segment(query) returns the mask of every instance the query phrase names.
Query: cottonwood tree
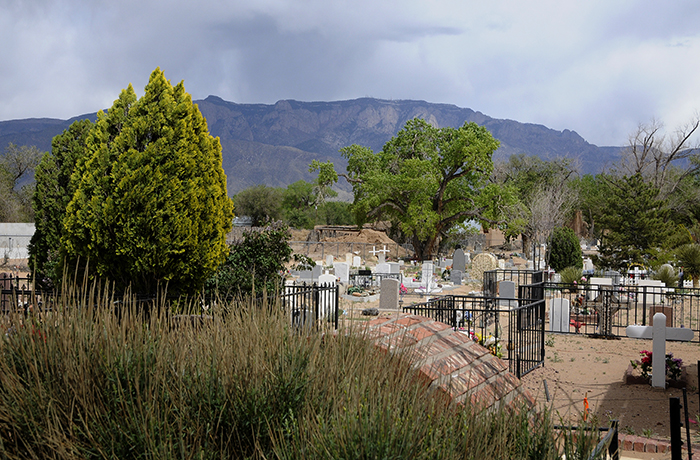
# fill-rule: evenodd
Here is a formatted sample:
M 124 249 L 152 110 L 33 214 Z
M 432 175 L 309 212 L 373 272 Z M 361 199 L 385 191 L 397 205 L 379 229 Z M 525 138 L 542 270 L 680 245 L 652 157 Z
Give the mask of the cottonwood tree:
M 35 216 L 35 231 L 29 245 L 29 264 L 37 285 L 46 288 L 60 284 L 62 275 L 61 238 L 64 229 L 63 222 L 68 204 L 72 198 L 75 190 L 71 184 L 71 176 L 79 159 L 86 155 L 86 142 L 93 125 L 88 119 L 75 122 L 61 134 L 53 138 L 51 152 L 44 155 L 35 172 L 36 187 L 32 200 Z
M 43 154 L 36 146 L 19 146 L 9 143 L 0 158 L 0 222 L 30 222 L 34 219 L 31 203 L 31 198 L 34 188 L 34 184 L 26 181 L 40 161 Z
M 569 158 L 563 158 L 547 161 L 534 156 L 520 155 L 512 155 L 508 160 L 496 163 L 492 177 L 493 182 L 514 187 L 519 202 L 509 209 L 509 221 L 506 235 L 510 237 L 521 236 L 525 253 L 530 256 L 531 243 L 544 243 L 549 237 L 554 228 L 563 226 L 570 214 L 576 195 L 575 190 L 570 187 L 570 182 L 578 169 L 577 161 Z
M 331 163 L 312 162 L 311 169 L 319 171 L 318 183 L 331 184 L 343 176 L 352 184 L 354 197 L 353 212 L 357 223 L 380 220 L 391 220 L 412 243 L 417 257 L 422 260 L 429 258 L 436 252 L 439 240 L 455 226 L 469 220 L 479 220 L 488 225 L 504 224 L 505 208 L 514 204 L 514 196 L 509 188 L 488 182 L 493 169 L 492 154 L 500 145 L 485 128 L 473 123 L 466 123 L 460 128 L 437 128 L 417 118 L 410 121 L 377 153 L 366 147 L 354 145 L 341 149 L 341 153 L 348 161 L 347 174 L 337 174 Z
M 235 195 L 234 201 L 238 215 L 251 217 L 253 226 L 263 226 L 269 221 L 277 220 L 281 215 L 281 208 L 282 190 L 280 189 L 261 184 L 244 189 Z
M 226 192 L 226 178 L 223 170 L 220 141 L 209 134 L 206 121 L 181 82 L 173 87 L 159 68 L 151 74 L 143 97 L 138 99 L 131 85 L 123 91 L 106 114 L 100 112 L 86 143 L 86 155 L 79 159 L 71 181 L 75 192 L 67 207 L 61 242 L 70 260 L 89 260 L 89 266 L 97 275 L 115 282 L 119 288 L 131 287 L 136 292 L 152 293 L 159 287 L 168 286 L 172 291 L 189 292 L 200 289 L 228 254 L 225 238 L 232 225 L 233 205 Z

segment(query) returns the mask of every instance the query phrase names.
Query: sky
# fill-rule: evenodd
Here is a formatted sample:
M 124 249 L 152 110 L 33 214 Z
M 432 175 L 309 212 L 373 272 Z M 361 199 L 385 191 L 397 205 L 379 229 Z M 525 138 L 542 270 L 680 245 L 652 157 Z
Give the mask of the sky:
M 700 114 L 700 4 L 695 0 L 482 1 L 468 0 L 397 1 L 363 0 L 0 0 L 0 120 L 47 117 L 65 119 L 110 107 L 122 89 L 131 83 L 140 96 L 151 72 L 159 66 L 173 84 L 182 81 L 194 100 L 214 95 L 231 102 L 272 104 L 279 100 L 330 101 L 364 97 L 422 100 L 473 109 L 492 117 L 539 124 L 558 130 L 571 129 L 593 144 L 623 146 L 641 123 L 662 122 L 668 134 Z

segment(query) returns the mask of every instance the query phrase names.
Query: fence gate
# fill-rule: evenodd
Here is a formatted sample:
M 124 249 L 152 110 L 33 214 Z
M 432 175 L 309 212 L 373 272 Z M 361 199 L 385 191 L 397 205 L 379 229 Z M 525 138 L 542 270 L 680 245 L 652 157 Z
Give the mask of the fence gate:
M 544 293 L 544 286 L 542 272 L 536 272 L 532 277 L 533 284 L 519 286 L 518 290 L 519 306 L 512 310 L 509 325 L 512 330 L 509 335 L 515 339 L 511 345 L 514 349 L 514 368 L 516 376 L 520 378 L 540 366 L 544 364 L 545 352 L 545 318 L 546 305 Z

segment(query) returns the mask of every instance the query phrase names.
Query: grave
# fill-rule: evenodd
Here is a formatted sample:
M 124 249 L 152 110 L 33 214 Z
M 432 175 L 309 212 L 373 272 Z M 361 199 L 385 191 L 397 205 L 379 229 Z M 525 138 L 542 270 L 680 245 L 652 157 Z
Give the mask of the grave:
M 336 299 L 335 295 L 319 295 L 319 318 L 325 318 L 334 313 L 336 306 Z M 319 286 L 336 286 L 336 276 L 332 274 L 329 274 L 327 270 L 326 272 L 318 277 L 318 282 Z
M 326 258 L 325 264 L 328 268 L 329 267 L 333 266 L 333 261 L 334 259 L 332 255 L 327 255 Z
M 499 306 L 511 308 L 511 307 L 516 306 L 517 302 L 509 299 L 517 299 L 516 295 L 515 282 L 507 280 L 503 281 L 499 282 L 499 297 L 510 300 L 499 300 Z
M 379 308 L 383 310 L 397 310 L 399 306 L 399 286 L 400 284 L 398 280 L 389 278 L 385 278 L 381 280 L 381 288 L 380 293 Z
M 348 266 L 352 266 L 353 260 L 353 254 L 351 253 L 346 253 L 345 256 L 345 263 L 349 264 L 348 265 Z
M 389 263 L 383 262 L 382 263 L 378 263 L 375 268 L 374 273 L 379 274 L 387 274 L 391 273 L 391 268 Z
M 375 246 L 373 246 L 373 251 L 367 251 L 377 257 L 378 261 L 378 263 L 385 263 L 385 258 L 386 254 L 390 251 L 386 249 L 386 245 L 384 245 L 382 250 L 377 250 Z
M 392 274 L 400 274 L 400 264 L 395 262 L 390 262 L 389 264 L 388 262 L 389 268 L 389 273 Z
M 333 265 L 336 277 L 338 278 L 341 283 L 348 284 L 349 282 L 349 264 L 342 262 L 335 262 Z
M 463 272 L 466 270 L 466 260 L 464 250 L 458 247 L 454 252 L 453 257 L 452 269 L 457 270 Z
M 627 336 L 631 338 L 644 339 L 653 339 L 652 352 L 652 386 L 658 388 L 665 388 L 666 384 L 666 341 L 692 341 L 694 334 L 693 330 L 686 328 L 666 327 L 666 316 L 662 313 L 656 313 L 653 318 L 653 326 L 643 326 L 631 325 L 626 328 Z
M 487 253 L 482 253 L 476 255 L 472 261 L 471 268 L 469 273 L 472 278 L 479 281 L 483 281 L 483 273 L 486 271 L 491 271 L 496 269 L 498 263 L 496 257 L 491 254 Z
M 567 299 L 558 297 L 552 299 L 550 303 L 550 313 L 549 311 L 550 329 L 551 332 L 568 332 L 570 323 L 570 301 Z
M 312 282 L 317 282 L 319 281 L 319 277 L 322 275 L 323 271 L 323 267 L 319 264 L 318 264 L 312 268 Z
M 462 280 L 463 272 L 456 270 L 452 269 L 450 273 L 450 282 L 451 282 L 455 285 L 460 285 L 462 284 Z
M 352 267 L 359 267 L 362 265 L 361 261 L 361 257 L 357 256 L 353 256 L 352 265 Z

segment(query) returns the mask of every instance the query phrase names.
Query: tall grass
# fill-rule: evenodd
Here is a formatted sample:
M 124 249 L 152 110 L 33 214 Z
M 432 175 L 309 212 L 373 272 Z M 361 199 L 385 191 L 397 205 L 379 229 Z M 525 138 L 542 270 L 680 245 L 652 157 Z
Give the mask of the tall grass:
M 170 306 L 161 300 L 146 311 L 134 302 L 120 303 L 118 312 L 105 287 L 94 287 L 86 291 L 63 286 L 64 296 L 52 300 L 53 310 L 39 315 L 3 317 L 3 333 L 0 345 L 0 455 L 4 458 L 212 459 L 217 458 L 557 458 L 557 439 L 548 415 L 526 411 L 499 411 L 476 414 L 468 407 L 456 406 L 438 394 L 434 394 L 410 367 L 406 358 L 379 350 L 358 331 L 335 335 L 301 334 L 290 325 L 290 317 L 276 308 L 254 308 L 246 304 L 221 305 L 202 320 L 169 316 Z

